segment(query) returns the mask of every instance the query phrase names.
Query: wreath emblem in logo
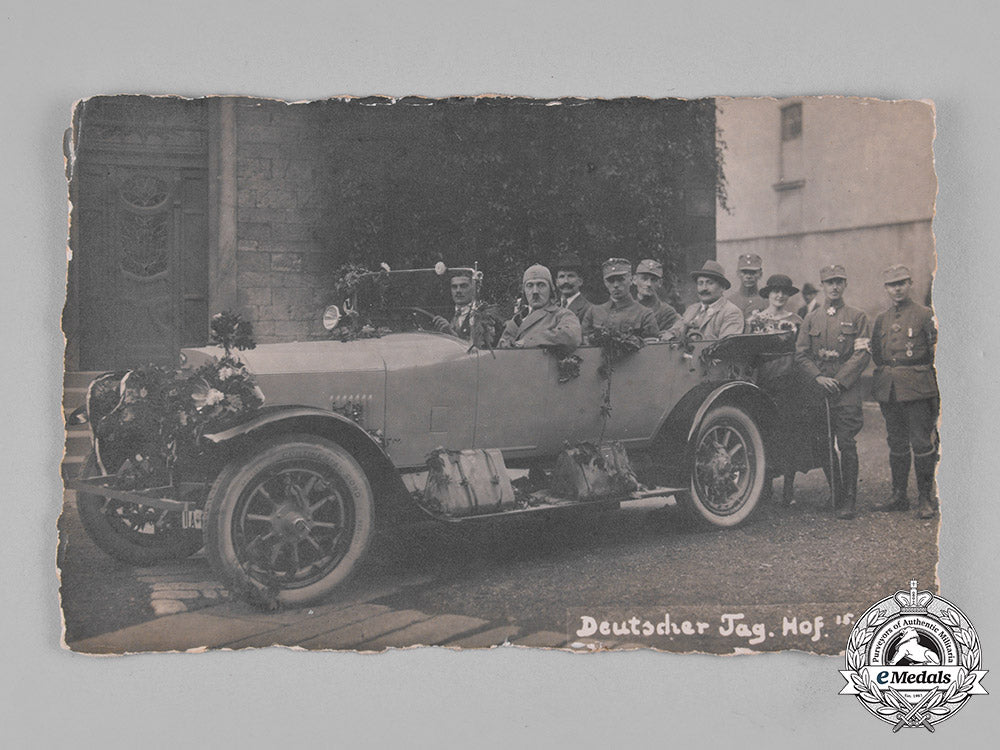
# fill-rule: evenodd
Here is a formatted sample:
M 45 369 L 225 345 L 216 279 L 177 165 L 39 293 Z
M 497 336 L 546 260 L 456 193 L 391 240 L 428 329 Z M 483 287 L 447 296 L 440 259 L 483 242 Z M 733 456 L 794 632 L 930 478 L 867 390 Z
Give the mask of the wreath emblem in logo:
M 976 631 L 964 613 L 950 602 L 927 591 L 918 591 L 915 579 L 907 591 L 899 591 L 869 608 L 853 627 L 846 651 L 846 670 L 840 671 L 848 683 L 839 694 L 856 696 L 869 712 L 892 726 L 895 733 L 904 728 L 924 728 L 933 733 L 934 725 L 948 718 L 962 708 L 971 696 L 987 694 L 980 682 L 987 672 L 981 669 L 981 651 Z

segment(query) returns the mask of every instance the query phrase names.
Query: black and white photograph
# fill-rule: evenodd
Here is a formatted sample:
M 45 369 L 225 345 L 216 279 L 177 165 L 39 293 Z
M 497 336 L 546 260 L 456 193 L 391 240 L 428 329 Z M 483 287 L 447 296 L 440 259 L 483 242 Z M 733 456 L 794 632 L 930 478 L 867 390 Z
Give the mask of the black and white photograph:
M 846 97 L 696 98 L 345 97 L 293 103 L 265 98 L 151 96 L 97 95 L 77 102 L 64 141 L 70 211 L 63 400 L 66 434 L 58 556 L 65 646 L 83 654 L 287 647 L 368 652 L 419 646 L 478 650 L 507 644 L 582 652 L 645 650 L 728 654 L 782 651 L 840 654 L 857 617 L 888 591 L 912 578 L 936 591 L 939 520 L 956 506 L 937 490 L 940 400 L 936 375 L 934 104 Z
M 994 323 L 1000 229 L 995 36 L 1000 6 L 970 2 L 710 3 L 347 0 L 74 4 L 41 0 L 3 8 L 3 368 L 2 721 L 10 747 L 136 748 L 309 746 L 451 748 L 868 747 L 877 742 L 979 744 L 993 732 L 991 670 L 1000 636 L 996 437 L 1000 331 Z

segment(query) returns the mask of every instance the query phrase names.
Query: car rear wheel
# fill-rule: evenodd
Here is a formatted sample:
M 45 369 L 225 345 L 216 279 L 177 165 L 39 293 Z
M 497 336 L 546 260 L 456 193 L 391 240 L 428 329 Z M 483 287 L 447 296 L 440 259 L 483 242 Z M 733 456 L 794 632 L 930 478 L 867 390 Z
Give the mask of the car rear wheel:
M 115 559 L 134 565 L 149 565 L 186 558 L 198 551 L 202 545 L 202 533 L 198 530 L 182 528 L 180 514 L 164 511 L 141 505 L 109 499 L 102 496 L 78 492 L 76 502 L 81 521 L 89 537 L 103 551 Z M 87 478 L 100 474 L 95 456 L 92 451 L 81 468 L 81 476 Z
M 689 515 L 699 523 L 722 528 L 736 526 L 748 519 L 759 506 L 766 478 L 764 443 L 760 432 L 752 417 L 739 408 L 731 406 L 716 406 L 706 415 L 698 430 L 692 446 L 693 462 L 691 473 L 690 491 L 680 498 Z
M 302 605 L 329 595 L 355 572 L 369 548 L 374 526 L 373 492 L 363 469 L 351 455 L 332 442 L 309 435 L 290 435 L 274 439 L 249 459 L 229 464 L 212 485 L 206 508 L 206 552 L 215 571 L 233 592 L 267 608 L 283 605 Z

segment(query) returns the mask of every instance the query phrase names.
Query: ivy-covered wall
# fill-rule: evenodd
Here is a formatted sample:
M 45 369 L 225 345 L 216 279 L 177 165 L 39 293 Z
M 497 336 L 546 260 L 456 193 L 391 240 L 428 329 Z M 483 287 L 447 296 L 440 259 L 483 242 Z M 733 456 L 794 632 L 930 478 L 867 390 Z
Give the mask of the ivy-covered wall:
M 290 105 L 266 100 L 241 100 L 236 112 L 237 284 L 240 310 L 253 320 L 260 342 L 322 336 L 318 311 L 326 303 L 339 266 L 356 261 L 374 268 L 384 261 L 394 268 L 429 266 L 440 260 L 450 265 L 478 265 L 485 272 L 484 294 L 503 304 L 516 297 L 522 270 L 532 262 L 550 263 L 561 253 L 572 250 L 584 260 L 590 298 L 604 300 L 599 264 L 607 257 L 659 258 L 683 286 L 688 270 L 715 256 L 715 206 L 722 175 L 717 161 L 714 100 L 682 101 L 621 100 L 552 102 L 485 98 L 436 101 L 368 99 Z

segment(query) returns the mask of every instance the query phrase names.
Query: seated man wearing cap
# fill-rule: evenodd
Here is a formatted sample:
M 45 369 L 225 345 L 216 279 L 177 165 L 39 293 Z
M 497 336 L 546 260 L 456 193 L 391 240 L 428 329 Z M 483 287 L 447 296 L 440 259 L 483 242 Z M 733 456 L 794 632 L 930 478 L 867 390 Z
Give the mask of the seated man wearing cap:
M 610 296 L 609 300 L 603 304 L 591 306 L 582 320 L 584 338 L 589 341 L 599 329 L 634 335 L 643 338 L 656 338 L 660 334 L 654 313 L 649 309 L 639 304 L 631 295 L 630 287 L 632 283 L 631 262 L 625 259 L 616 258 L 605 261 L 602 265 L 604 282 Z
M 582 264 L 577 255 L 570 254 L 560 257 L 554 267 L 555 275 L 555 283 L 560 295 L 559 306 L 570 310 L 582 321 L 584 315 L 592 304 L 581 292 L 583 284 L 582 271 Z
M 738 259 L 738 272 L 740 279 L 740 287 L 727 295 L 728 299 L 741 310 L 745 318 L 750 316 L 754 311 L 766 309 L 768 302 L 759 295 L 758 286 L 759 282 L 762 277 L 762 260 L 758 254 L 750 254 L 741 254 Z
M 523 294 L 530 311 L 520 320 L 515 318 L 508 321 L 498 343 L 498 348 L 525 348 L 549 346 L 560 346 L 571 352 L 581 344 L 581 327 L 576 315 L 569 310 L 558 306 L 553 299 L 554 287 L 549 269 L 541 265 L 533 265 L 523 273 Z
M 663 285 L 663 267 L 660 262 L 650 259 L 644 259 L 637 264 L 634 282 L 636 289 L 637 302 L 654 312 L 660 332 L 670 328 L 676 321 L 679 316 L 674 308 L 660 300 L 659 291 Z
M 922 518 L 932 518 L 937 511 L 933 487 L 938 445 L 936 428 L 939 409 L 939 396 L 934 365 L 937 331 L 932 310 L 913 301 L 910 296 L 912 285 L 911 273 L 906 266 L 894 265 L 883 273 L 884 285 L 892 304 L 888 310 L 879 314 L 873 326 L 871 348 L 875 368 L 872 384 L 873 397 L 878 401 L 886 423 L 892 486 L 891 500 L 876 506 L 879 511 L 904 511 L 908 509 L 907 487 L 912 455 L 918 490 L 918 515 Z
M 713 340 L 744 333 L 744 316 L 739 308 L 723 296 L 724 291 L 730 288 L 730 283 L 725 276 L 721 265 L 715 261 L 707 260 L 702 269 L 689 273 L 696 283 L 699 302 L 689 305 L 679 320 L 660 337 L 664 340 L 680 340 L 694 334 L 705 340 Z

